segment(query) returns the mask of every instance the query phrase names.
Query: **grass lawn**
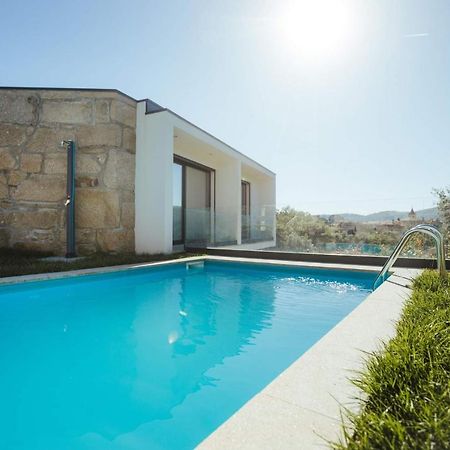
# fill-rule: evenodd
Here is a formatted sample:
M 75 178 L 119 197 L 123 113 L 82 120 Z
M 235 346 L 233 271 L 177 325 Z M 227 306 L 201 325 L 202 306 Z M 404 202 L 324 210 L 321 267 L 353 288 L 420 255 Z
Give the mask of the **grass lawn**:
M 450 449 L 450 279 L 441 280 L 436 272 L 426 271 L 414 283 L 412 296 L 406 304 L 397 328 L 396 336 L 379 352 L 370 356 L 366 370 L 356 382 L 366 396 L 361 414 L 350 417 L 352 424 L 352 430 L 347 430 L 344 442 L 333 446 L 337 449 Z
M 180 258 L 188 256 L 194 256 L 193 254 L 183 253 L 168 255 L 137 255 L 132 253 L 116 255 L 104 254 L 97 254 L 70 262 L 60 261 L 46 261 L 41 258 L 51 255 L 43 253 L 20 251 L 5 249 L 0 249 L 0 277 L 6 277 L 11 276 L 63 271 L 128 264 L 142 263 L 160 261 Z

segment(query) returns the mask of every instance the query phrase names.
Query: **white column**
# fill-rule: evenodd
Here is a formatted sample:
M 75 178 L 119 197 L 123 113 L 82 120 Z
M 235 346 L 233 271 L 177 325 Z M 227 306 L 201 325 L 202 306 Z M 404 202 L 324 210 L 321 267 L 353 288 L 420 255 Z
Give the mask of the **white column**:
M 222 239 L 233 240 L 240 244 L 241 240 L 241 209 L 241 164 L 239 160 L 231 158 L 221 164 L 216 169 L 216 230 L 219 230 L 217 238 Z
M 139 102 L 137 110 L 136 141 L 136 169 L 135 192 L 135 247 L 137 253 L 172 253 L 173 218 L 172 191 L 173 143 L 173 127 L 167 112 L 162 112 L 145 115 L 145 102 Z

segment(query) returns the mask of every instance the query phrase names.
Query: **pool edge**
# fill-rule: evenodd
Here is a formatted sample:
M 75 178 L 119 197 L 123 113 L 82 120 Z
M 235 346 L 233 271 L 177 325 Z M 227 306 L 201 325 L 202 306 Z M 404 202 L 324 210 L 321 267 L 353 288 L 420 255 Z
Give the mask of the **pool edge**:
M 100 267 L 94 268 L 42 273 L 7 277 L 0 277 L 0 286 L 37 281 L 53 280 L 85 275 L 94 275 L 140 269 L 148 267 L 181 264 L 192 261 L 204 260 L 230 262 L 237 262 L 247 264 L 252 264 L 273 265 L 289 267 L 321 268 L 331 270 L 345 270 L 365 272 L 378 272 L 381 268 L 345 264 L 323 263 L 288 261 L 251 258 L 245 258 L 205 255 L 200 255 L 152 262 Z
M 6 277 L 0 278 L 0 286 L 37 281 L 54 280 L 86 275 L 96 275 L 140 269 L 150 267 L 179 264 L 191 261 L 204 260 L 205 256 L 201 255 L 197 256 L 150 262 L 100 267 L 85 269 L 70 270 L 66 271 L 41 273 L 35 274 Z

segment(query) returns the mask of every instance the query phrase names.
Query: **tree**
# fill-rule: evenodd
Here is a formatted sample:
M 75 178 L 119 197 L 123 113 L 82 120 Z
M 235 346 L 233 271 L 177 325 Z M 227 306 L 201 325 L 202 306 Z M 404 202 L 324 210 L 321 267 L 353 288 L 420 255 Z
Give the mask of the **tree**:
M 317 244 L 321 244 L 329 242 L 340 242 L 343 238 L 341 231 L 334 226 L 327 224 L 325 220 L 302 211 L 297 211 L 289 206 L 283 208 L 277 212 L 277 247 L 284 250 L 303 251 L 312 251 Z
M 450 242 L 450 188 L 446 188 L 442 189 L 434 189 L 433 192 L 438 198 L 438 207 L 439 217 L 442 224 L 441 229 L 448 246 Z

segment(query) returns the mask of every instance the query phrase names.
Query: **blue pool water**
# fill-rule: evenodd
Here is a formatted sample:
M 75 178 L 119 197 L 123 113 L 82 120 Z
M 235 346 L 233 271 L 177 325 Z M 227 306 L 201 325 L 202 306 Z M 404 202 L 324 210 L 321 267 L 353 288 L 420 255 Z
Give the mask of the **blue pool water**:
M 0 448 L 7 450 L 106 450 L 189 449 L 195 446 L 295 360 L 362 301 L 370 291 L 374 276 L 367 273 L 290 268 L 208 261 L 204 267 L 187 270 L 184 264 L 60 280 L 29 283 L 0 287 Z

